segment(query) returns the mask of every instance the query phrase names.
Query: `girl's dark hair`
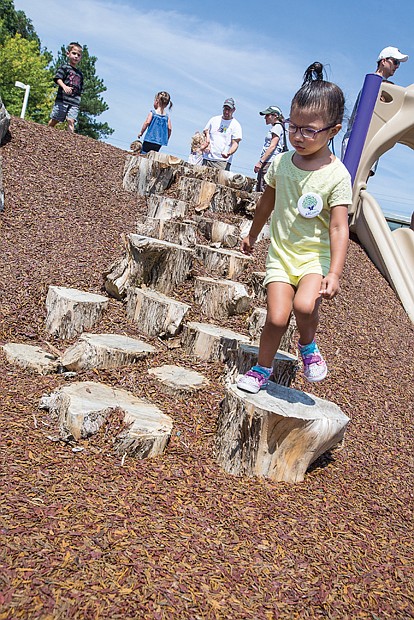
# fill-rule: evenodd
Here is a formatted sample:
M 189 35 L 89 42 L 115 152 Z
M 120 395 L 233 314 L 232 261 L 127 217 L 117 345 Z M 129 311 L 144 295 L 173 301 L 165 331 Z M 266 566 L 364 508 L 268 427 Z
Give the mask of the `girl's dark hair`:
M 170 94 L 165 91 L 161 91 L 156 94 L 156 100 L 157 98 L 165 109 L 169 103 L 169 109 L 171 109 L 173 105 L 170 98 Z
M 305 71 L 302 85 L 293 98 L 291 108 L 305 109 L 309 109 L 321 114 L 328 125 L 333 125 L 342 123 L 344 112 L 345 100 L 343 92 L 337 85 L 327 81 L 324 78 L 324 66 L 319 62 L 314 62 Z

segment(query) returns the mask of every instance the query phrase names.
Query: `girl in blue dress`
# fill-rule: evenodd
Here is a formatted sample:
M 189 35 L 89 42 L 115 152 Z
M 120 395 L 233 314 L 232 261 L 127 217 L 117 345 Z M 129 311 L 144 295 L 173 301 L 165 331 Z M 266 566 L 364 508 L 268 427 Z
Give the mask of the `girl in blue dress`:
M 165 111 L 168 105 L 171 110 L 172 104 L 169 93 L 165 91 L 160 91 L 155 95 L 154 102 L 154 107 L 149 113 L 144 123 L 138 136 L 139 140 L 145 132 L 145 137 L 143 143 L 141 153 L 145 154 L 151 151 L 159 151 L 162 146 L 166 146 L 171 135 L 172 129 L 170 117 Z

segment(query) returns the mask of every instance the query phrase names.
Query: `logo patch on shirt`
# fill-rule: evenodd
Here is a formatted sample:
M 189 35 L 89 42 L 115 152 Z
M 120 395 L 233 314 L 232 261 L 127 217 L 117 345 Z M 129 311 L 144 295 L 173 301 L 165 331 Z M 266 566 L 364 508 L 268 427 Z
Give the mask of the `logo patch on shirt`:
M 302 195 L 299 199 L 297 203 L 298 210 L 301 215 L 306 218 L 313 218 L 319 215 L 323 208 L 323 201 L 320 195 L 315 193 L 310 192 Z

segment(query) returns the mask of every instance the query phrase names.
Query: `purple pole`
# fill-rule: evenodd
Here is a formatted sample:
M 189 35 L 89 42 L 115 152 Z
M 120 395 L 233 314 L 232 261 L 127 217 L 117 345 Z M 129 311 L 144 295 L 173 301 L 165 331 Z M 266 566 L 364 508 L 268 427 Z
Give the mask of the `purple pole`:
M 381 76 L 377 74 L 366 74 L 354 122 L 344 157 L 343 162 L 347 168 L 351 176 L 352 183 L 354 182 L 363 149 L 380 87 L 382 82 Z

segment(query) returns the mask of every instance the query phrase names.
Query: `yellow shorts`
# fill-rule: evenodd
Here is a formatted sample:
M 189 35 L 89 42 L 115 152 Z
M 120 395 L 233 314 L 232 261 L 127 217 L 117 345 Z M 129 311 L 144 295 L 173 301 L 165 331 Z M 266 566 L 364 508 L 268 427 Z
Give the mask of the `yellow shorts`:
M 280 268 L 271 268 L 266 271 L 266 275 L 264 280 L 263 285 L 266 286 L 271 282 L 284 282 L 293 286 L 294 286 L 296 289 L 301 279 L 306 275 L 312 274 L 319 275 L 323 278 L 324 274 L 320 271 L 314 267 L 309 269 L 309 271 L 305 270 L 299 275 L 293 275 L 286 272 L 283 268 L 279 267 Z

